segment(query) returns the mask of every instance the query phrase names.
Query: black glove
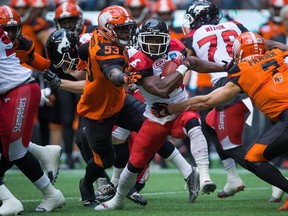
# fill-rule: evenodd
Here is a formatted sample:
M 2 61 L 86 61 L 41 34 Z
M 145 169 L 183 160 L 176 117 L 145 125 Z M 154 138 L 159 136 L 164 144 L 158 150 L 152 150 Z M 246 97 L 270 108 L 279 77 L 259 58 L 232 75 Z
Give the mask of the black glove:
M 221 61 L 224 63 L 223 67 L 224 71 L 228 71 L 227 72 L 235 65 L 235 62 L 233 58 L 230 62 L 228 62 L 224 60 Z
M 169 105 L 165 103 L 154 103 L 151 108 L 151 113 L 155 116 L 159 118 L 169 116 L 167 115 L 171 115 L 171 114 L 168 109 L 167 106 Z
M 137 83 L 136 84 L 140 82 L 141 82 L 142 76 L 140 72 L 125 72 L 124 77 L 124 84 L 129 85 L 127 86 L 131 86 L 133 83 Z
M 56 74 L 49 70 L 45 70 L 43 73 L 44 82 L 48 84 L 52 89 L 56 89 L 60 86 L 61 82 L 61 80 Z

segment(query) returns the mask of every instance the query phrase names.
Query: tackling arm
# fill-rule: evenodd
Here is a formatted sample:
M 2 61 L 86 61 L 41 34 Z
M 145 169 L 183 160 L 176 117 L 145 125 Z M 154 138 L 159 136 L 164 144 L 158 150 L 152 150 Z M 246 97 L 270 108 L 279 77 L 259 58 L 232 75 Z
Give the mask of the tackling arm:
M 201 71 L 201 73 L 221 72 L 225 71 L 223 67 L 223 65 L 208 61 L 202 60 L 198 58 L 193 56 L 190 56 L 186 58 L 189 62 L 190 66 L 189 68 L 190 70 Z
M 229 101 L 230 100 L 237 96 L 237 95 L 241 90 L 239 86 L 231 82 L 229 82 L 224 86 L 216 89 L 210 93 L 206 95 L 200 95 L 190 98 L 183 102 L 178 104 L 169 104 L 168 107 L 168 111 L 171 113 L 179 113 L 184 111 L 188 109 L 195 110 L 204 110 L 210 108 L 215 107 Z

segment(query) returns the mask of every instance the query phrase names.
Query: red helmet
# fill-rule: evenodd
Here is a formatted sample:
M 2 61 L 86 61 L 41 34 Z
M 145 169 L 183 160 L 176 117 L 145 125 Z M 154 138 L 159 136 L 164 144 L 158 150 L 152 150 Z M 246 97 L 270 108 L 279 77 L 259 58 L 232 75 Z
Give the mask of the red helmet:
M 110 6 L 103 9 L 100 13 L 98 17 L 98 30 L 100 34 L 108 40 L 119 45 L 124 45 L 122 46 L 130 45 L 131 42 L 136 30 L 137 26 L 135 22 L 132 18 L 128 11 L 123 7 L 114 5 L 116 6 Z
M 31 7 L 38 8 L 44 8 L 48 7 L 48 0 L 30 0 L 31 6 Z
M 77 4 L 77 0 L 55 0 L 56 9 L 60 4 L 65 3 L 73 3 Z
M 29 16 L 31 12 L 31 7 L 30 7 L 31 5 L 29 0 L 11 0 L 10 3 L 10 7 L 14 8 L 19 14 L 21 18 L 21 22 L 23 23 L 26 22 L 29 17 Z
M 57 29 L 59 29 L 63 28 L 68 29 L 76 33 L 76 34 L 80 34 L 83 28 L 84 23 L 83 14 L 82 10 L 81 9 L 77 4 L 73 3 L 64 3 L 62 4 L 56 8 L 55 13 L 54 21 Z
M 259 35 L 255 33 L 251 32 L 246 32 L 239 35 L 234 42 L 232 49 L 232 51 L 233 57 L 236 63 L 238 63 L 242 61 L 249 60 L 255 57 L 263 56 L 265 54 L 266 50 L 266 43 L 264 39 Z
M 19 40 L 21 36 L 21 20 L 20 16 L 17 11 L 10 7 L 5 5 L 1 6 L 0 7 L 0 24 L 4 30 L 5 31 L 9 34 L 8 35 L 13 43 L 14 46 L 17 46 L 19 42 Z
M 269 9 L 271 18 L 274 22 L 279 23 L 282 21 L 280 14 L 280 11 L 283 6 L 288 5 L 288 0 L 269 0 Z

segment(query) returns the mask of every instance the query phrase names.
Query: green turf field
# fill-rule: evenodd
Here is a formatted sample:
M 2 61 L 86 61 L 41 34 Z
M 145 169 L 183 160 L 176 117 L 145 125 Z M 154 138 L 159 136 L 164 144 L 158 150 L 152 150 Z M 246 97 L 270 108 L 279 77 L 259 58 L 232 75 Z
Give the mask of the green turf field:
M 110 211 L 96 211 L 92 208 L 83 207 L 79 200 L 80 197 L 78 187 L 79 179 L 85 174 L 83 169 L 64 171 L 61 170 L 55 186 L 61 190 L 66 198 L 66 204 L 63 208 L 51 213 L 35 213 L 34 210 L 41 200 L 41 194 L 19 171 L 15 170 L 9 171 L 6 176 L 6 184 L 16 197 L 21 200 L 24 206 L 24 215 L 43 215 L 72 216 L 77 215 L 118 216 L 141 216 L 145 215 L 150 216 L 171 215 L 184 216 L 188 215 L 199 216 L 219 215 L 220 216 L 238 216 L 236 215 L 251 216 L 262 215 L 264 216 L 287 215 L 288 211 L 282 212 L 276 210 L 284 202 L 278 203 L 269 203 L 268 200 L 271 195 L 271 187 L 267 184 L 245 170 L 239 169 L 240 176 L 245 182 L 246 187 L 244 192 L 241 192 L 230 198 L 222 199 L 217 198 L 217 192 L 224 186 L 226 179 L 226 175 L 223 169 L 211 169 L 211 176 L 218 186 L 217 190 L 213 194 L 207 195 L 199 195 L 195 203 L 188 203 L 188 191 L 184 190 L 184 181 L 178 171 L 172 168 L 159 170 L 152 169 L 151 174 L 146 186 L 142 191 L 142 195 L 148 199 L 148 205 L 144 207 L 138 206 L 127 199 L 124 210 Z M 288 171 L 283 171 L 284 174 L 288 175 Z M 111 170 L 107 172 L 111 175 Z

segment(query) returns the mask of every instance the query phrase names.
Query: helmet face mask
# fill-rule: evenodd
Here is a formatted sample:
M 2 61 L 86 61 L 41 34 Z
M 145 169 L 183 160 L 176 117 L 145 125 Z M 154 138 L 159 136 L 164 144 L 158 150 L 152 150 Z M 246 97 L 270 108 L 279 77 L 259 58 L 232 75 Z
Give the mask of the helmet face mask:
M 182 28 L 184 35 L 187 35 L 190 31 L 192 29 L 196 29 L 202 26 L 202 25 L 211 24 L 218 24 L 221 17 L 219 17 L 219 10 L 217 6 L 213 3 L 209 1 L 205 0 L 195 0 L 188 8 L 184 16 L 184 21 L 182 27 Z
M 98 17 L 98 30 L 99 34 L 103 36 L 105 39 L 117 44 L 121 46 L 125 46 L 133 44 L 132 43 L 133 36 L 134 36 L 136 31 L 137 25 L 129 13 L 126 9 L 120 6 L 109 6 L 102 10 Z
M 45 46 L 46 52 L 48 58 L 52 63 L 55 68 L 62 68 L 62 69 L 64 73 L 68 73 L 75 72 L 79 60 L 78 55 L 78 39 L 77 35 L 73 32 L 66 29 L 61 29 L 53 32 L 49 37 L 47 41 Z
M 154 17 L 147 20 L 140 26 L 139 31 L 138 37 L 138 41 L 141 51 L 150 57 L 150 58 L 155 59 L 161 58 L 162 56 L 167 54 L 170 42 L 170 37 L 168 27 L 165 23 L 165 22 L 158 18 Z

